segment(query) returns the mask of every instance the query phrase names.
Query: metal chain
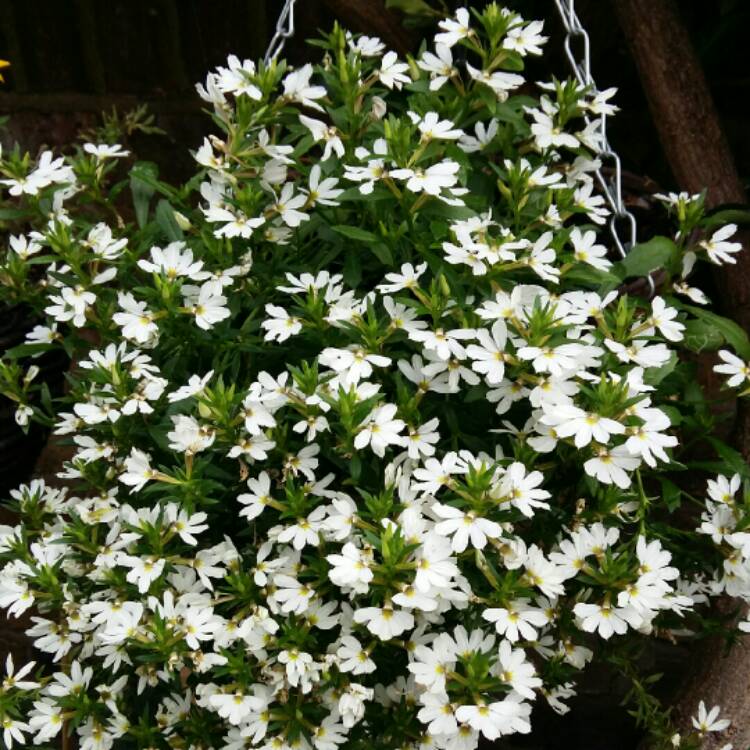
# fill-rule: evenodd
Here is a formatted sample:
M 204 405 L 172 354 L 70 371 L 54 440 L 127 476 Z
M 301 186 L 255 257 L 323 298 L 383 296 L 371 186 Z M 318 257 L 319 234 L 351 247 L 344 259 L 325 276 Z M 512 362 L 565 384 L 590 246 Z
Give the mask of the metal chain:
M 623 259 L 637 240 L 637 225 L 635 217 L 624 204 L 622 194 L 622 171 L 620 158 L 610 145 L 607 136 L 607 115 L 602 113 L 599 118 L 599 151 L 598 156 L 603 164 L 608 161 L 612 164 L 612 179 L 608 181 L 599 167 L 594 173 L 612 213 L 609 220 L 609 229 L 618 252 Z M 580 85 L 589 87 L 594 92 L 598 91 L 590 70 L 590 37 L 578 18 L 575 8 L 575 0 L 554 0 L 566 32 L 564 48 L 574 75 Z M 626 242 L 621 238 L 618 223 L 626 223 L 628 235 Z M 573 49 L 575 43 L 582 45 L 582 56 L 577 59 Z M 651 295 L 655 290 L 654 281 L 649 274 L 648 279 Z M 591 124 L 591 118 L 584 113 L 584 119 L 587 126 Z
M 270 42 L 264 58 L 264 63 L 267 65 L 278 56 L 283 49 L 287 39 L 293 36 L 295 32 L 294 12 L 294 8 L 296 0 L 286 0 L 283 6 L 277 21 L 275 32 Z

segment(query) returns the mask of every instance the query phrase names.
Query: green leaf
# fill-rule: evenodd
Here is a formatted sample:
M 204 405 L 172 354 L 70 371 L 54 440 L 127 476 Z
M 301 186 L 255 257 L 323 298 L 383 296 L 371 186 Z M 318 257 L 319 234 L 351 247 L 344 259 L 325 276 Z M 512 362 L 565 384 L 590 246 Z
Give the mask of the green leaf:
M 158 225 L 162 230 L 164 234 L 170 242 L 176 241 L 184 239 L 184 235 L 183 231 L 177 222 L 174 214 L 174 210 L 167 200 L 161 198 L 157 205 L 155 213 L 155 218 Z
M 0 220 L 4 221 L 7 220 L 13 220 L 27 217 L 31 215 L 31 212 L 27 209 L 5 208 L 0 208 Z
M 155 191 L 153 184 L 158 176 L 158 169 L 157 165 L 151 162 L 138 162 L 132 167 L 130 178 L 130 185 L 137 222 L 140 228 L 144 227 L 148 220 L 149 202 Z
M 705 229 L 710 230 L 732 223 L 744 225 L 750 224 L 750 209 L 746 208 L 725 208 L 717 211 L 708 216 L 701 224 Z
M 706 351 L 716 351 L 724 342 L 724 336 L 713 325 L 704 320 L 694 319 L 686 322 L 684 336 L 684 345 L 692 351 L 699 353 Z
M 633 246 L 625 258 L 615 265 L 623 270 L 626 277 L 636 277 L 645 276 L 657 269 L 668 267 L 679 258 L 679 249 L 671 239 L 661 236 L 657 236 L 647 242 Z
M 362 277 L 362 270 L 358 255 L 352 252 L 346 253 L 343 270 L 343 278 L 349 288 L 356 289 Z
M 719 334 L 723 337 L 724 341 L 732 347 L 740 357 L 750 361 L 750 340 L 743 328 L 733 321 L 727 318 L 699 307 L 683 303 L 679 306 L 691 313 L 699 320 L 709 325 Z
M 662 381 L 674 371 L 679 361 L 676 353 L 672 351 L 669 358 L 665 364 L 656 368 L 649 368 L 645 371 L 643 379 L 646 384 L 654 386 L 658 386 Z
M 381 263 L 387 266 L 393 266 L 394 262 L 390 249 L 383 242 L 378 242 L 370 246 L 371 251 L 372 251 Z
M 668 510 L 672 512 L 680 507 L 682 491 L 680 489 L 675 483 L 668 479 L 661 479 L 662 497 Z
M 744 478 L 750 477 L 750 468 L 742 455 L 735 449 L 718 439 L 711 437 L 707 437 L 707 440 L 716 451 L 725 465 L 723 471 L 740 474 Z
M 582 286 L 590 289 L 607 288 L 607 290 L 613 289 L 621 284 L 621 279 L 611 273 L 596 268 L 587 264 L 580 263 L 570 268 L 564 275 L 564 280 L 573 282 L 577 286 Z
M 334 231 L 350 239 L 361 242 L 370 243 L 374 243 L 379 242 L 379 238 L 373 233 L 358 227 L 354 227 L 343 225 L 338 225 L 331 227 Z
M 431 17 L 436 15 L 436 11 L 424 0 L 386 0 L 385 6 L 389 9 L 396 9 L 407 15 L 414 15 Z

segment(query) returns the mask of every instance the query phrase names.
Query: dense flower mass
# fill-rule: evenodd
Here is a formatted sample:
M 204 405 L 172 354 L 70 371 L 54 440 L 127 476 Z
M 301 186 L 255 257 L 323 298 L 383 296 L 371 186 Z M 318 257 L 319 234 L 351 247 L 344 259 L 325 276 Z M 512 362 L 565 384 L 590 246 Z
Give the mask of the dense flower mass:
M 586 664 L 602 656 L 637 682 L 631 648 L 651 635 L 689 639 L 705 625 L 700 608 L 722 593 L 750 602 L 750 511 L 741 486 L 748 468 L 712 434 L 715 422 L 683 351 L 721 350 L 718 369 L 739 392 L 750 393 L 750 344 L 741 332 L 703 307 L 709 300 L 687 280 L 697 262 L 734 263 L 733 227 L 704 216 L 702 196 L 661 196 L 679 225 L 675 240 L 655 237 L 619 262 L 606 248 L 607 205 L 595 188 L 597 118 L 615 111 L 610 96 L 564 81 L 534 84 L 523 77 L 525 57 L 543 52 L 543 25 L 491 4 L 481 14 L 459 9 L 417 59 L 401 60 L 379 40 L 335 31 L 321 41 L 323 62 L 294 69 L 231 58 L 197 87 L 220 129 L 197 149 L 198 177 L 179 189 L 160 182 L 151 164 L 135 163 L 123 181 L 123 146 L 88 142 L 69 156 L 5 154 L 0 165 L 14 223 L 0 272 L 4 300 L 29 304 L 42 321 L 0 364 L 0 390 L 16 402 L 18 424 L 48 420 L 74 453 L 63 469 L 64 489 L 37 480 L 11 493 L 21 522 L 0 528 L 0 604 L 12 616 L 31 615 L 30 636 L 53 669 L 8 668 L 0 693 L 0 718 L 5 746 L 50 743 L 61 732 L 76 732 L 81 750 L 117 748 L 287 749 L 430 748 L 457 750 L 531 729 L 535 701 L 564 714 Z M 36 380 L 38 355 L 62 347 L 76 359 L 66 395 L 52 402 Z M 728 725 L 701 702 L 692 739 L 672 734 L 666 722 L 651 727 L 669 746 L 684 746 Z M 681 448 L 699 441 L 702 470 L 712 471 L 705 498 L 683 478 L 696 455 Z M 652 299 L 627 294 L 623 281 L 664 268 Z

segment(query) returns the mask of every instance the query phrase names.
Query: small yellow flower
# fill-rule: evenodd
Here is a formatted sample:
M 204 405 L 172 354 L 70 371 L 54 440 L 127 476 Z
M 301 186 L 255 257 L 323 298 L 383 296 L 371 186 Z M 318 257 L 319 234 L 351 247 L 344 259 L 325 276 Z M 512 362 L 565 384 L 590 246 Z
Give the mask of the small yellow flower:
M 3 70 L 2 69 L 10 66 L 10 62 L 5 60 L 0 59 L 0 70 Z M 4 82 L 4 78 L 1 73 L 0 76 L 0 82 Z

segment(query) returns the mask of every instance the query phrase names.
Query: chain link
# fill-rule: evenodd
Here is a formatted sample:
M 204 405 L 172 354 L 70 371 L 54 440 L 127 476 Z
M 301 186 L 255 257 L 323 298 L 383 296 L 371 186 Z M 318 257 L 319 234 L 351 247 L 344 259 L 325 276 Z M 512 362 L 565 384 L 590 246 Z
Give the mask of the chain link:
M 275 32 L 270 42 L 264 58 L 264 63 L 267 65 L 277 57 L 283 49 L 287 39 L 293 36 L 295 32 L 294 9 L 296 0 L 286 0 L 283 6 L 277 21 Z
M 607 116 L 603 113 L 599 118 L 599 128 L 598 137 L 599 151 L 597 155 L 603 167 L 608 161 L 611 165 L 612 176 L 609 182 L 600 168 L 593 173 L 612 212 L 609 221 L 609 229 L 616 248 L 622 259 L 637 241 L 637 223 L 635 217 L 624 204 L 622 194 L 622 172 L 621 161 L 618 155 L 609 144 L 607 133 Z M 564 49 L 574 75 L 579 84 L 590 88 L 595 94 L 598 90 L 591 73 L 590 62 L 590 39 L 575 10 L 575 0 L 554 0 L 565 30 Z M 648 279 L 651 295 L 656 290 L 653 279 L 649 274 Z M 618 225 L 624 225 L 627 239 L 623 241 Z M 573 48 L 576 44 L 582 47 L 580 57 L 576 56 Z M 592 121 L 588 115 L 583 116 L 588 127 Z

